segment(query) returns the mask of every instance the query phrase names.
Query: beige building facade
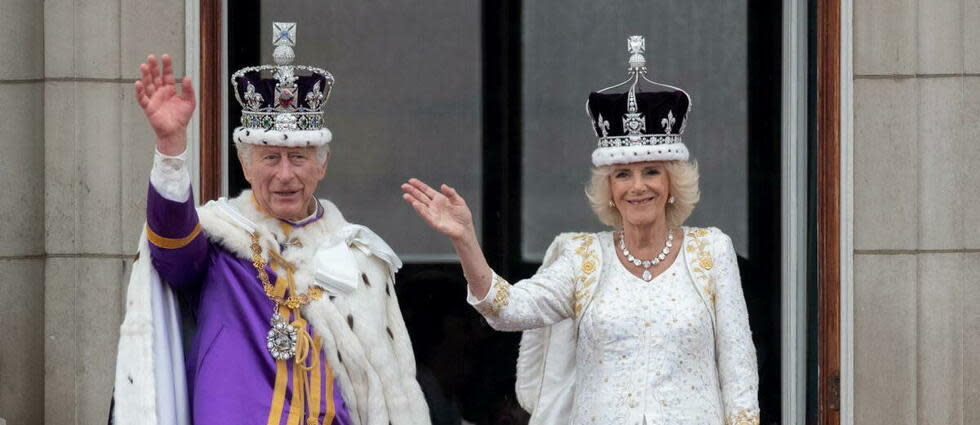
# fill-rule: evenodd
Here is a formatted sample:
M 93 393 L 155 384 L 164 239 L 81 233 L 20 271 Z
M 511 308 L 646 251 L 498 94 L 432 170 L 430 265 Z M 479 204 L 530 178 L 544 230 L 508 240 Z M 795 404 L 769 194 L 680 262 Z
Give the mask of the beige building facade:
M 980 1 L 973 0 L 853 1 L 853 284 L 854 424 L 980 424 L 980 189 L 980 25 Z
M 118 327 L 122 320 L 126 277 L 143 219 L 154 138 L 132 96 L 132 82 L 146 53 L 169 52 L 182 67 L 196 40 L 193 23 L 197 1 L 105 0 L 0 0 L 0 185 L 0 330 L 0 425 L 83 425 L 106 423 L 111 394 Z M 846 63 L 844 102 L 845 200 L 845 242 L 844 305 L 844 403 L 843 424 L 980 424 L 980 188 L 980 5 L 980 0 L 856 0 L 844 3 Z
M 6 329 L 0 347 L 0 416 L 8 425 L 71 424 L 105 424 L 108 415 L 119 326 L 123 312 L 124 282 L 144 218 L 145 194 L 153 151 L 153 136 L 133 98 L 132 83 L 138 75 L 138 66 L 148 52 L 170 52 L 178 63 L 184 63 L 184 2 L 140 0 L 63 1 L 3 0 L 0 4 L 0 50 L 6 58 L 0 62 L 0 147 L 0 182 L 6 188 L 0 202 L 0 298 L 0 327 Z

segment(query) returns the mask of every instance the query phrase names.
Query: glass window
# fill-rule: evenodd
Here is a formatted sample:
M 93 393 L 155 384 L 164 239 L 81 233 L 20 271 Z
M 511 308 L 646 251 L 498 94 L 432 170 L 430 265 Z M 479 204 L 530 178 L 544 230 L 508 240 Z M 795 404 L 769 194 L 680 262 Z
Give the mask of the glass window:
M 450 244 L 419 221 L 401 198 L 400 184 L 413 176 L 435 184 L 446 182 L 456 187 L 472 207 L 479 230 L 481 217 L 481 111 L 482 99 L 479 3 L 473 0 L 428 0 L 423 7 L 411 2 L 326 2 L 310 0 L 282 2 L 261 1 L 261 61 L 271 63 L 271 21 L 297 21 L 296 62 L 322 67 L 334 74 L 336 81 L 324 117 L 333 134 L 332 155 L 326 177 L 318 189 L 318 196 L 332 200 L 351 222 L 366 225 L 383 237 L 405 261 L 443 261 L 456 259 Z

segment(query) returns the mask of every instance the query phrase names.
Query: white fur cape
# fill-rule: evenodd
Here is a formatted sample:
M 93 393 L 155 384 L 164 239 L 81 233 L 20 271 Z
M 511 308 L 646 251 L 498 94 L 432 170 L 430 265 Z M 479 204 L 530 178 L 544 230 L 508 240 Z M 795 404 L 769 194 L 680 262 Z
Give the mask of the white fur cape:
M 282 257 L 296 266 L 295 279 L 298 293 L 304 293 L 313 279 L 312 257 L 319 243 L 331 237 L 343 237 L 352 248 L 362 279 L 354 293 L 324 297 L 303 308 L 303 315 L 324 341 L 325 358 L 334 372 L 353 422 L 358 425 L 406 425 L 430 423 L 428 409 L 415 375 L 414 355 L 394 291 L 394 275 L 401 263 L 387 245 L 366 227 L 348 224 L 332 202 L 320 200 L 325 209 L 323 219 L 291 231 L 290 238 L 303 243 L 284 252 Z M 151 264 L 148 246 L 144 235 L 129 284 L 126 316 L 121 327 L 115 384 L 115 425 L 190 425 L 177 308 L 171 289 L 162 283 Z M 285 240 L 278 221 L 256 210 L 251 201 L 251 193 L 246 191 L 236 199 L 213 201 L 198 209 L 201 225 L 209 240 L 239 258 L 251 259 L 249 230 L 257 230 L 264 253 L 279 249 L 277 240 Z

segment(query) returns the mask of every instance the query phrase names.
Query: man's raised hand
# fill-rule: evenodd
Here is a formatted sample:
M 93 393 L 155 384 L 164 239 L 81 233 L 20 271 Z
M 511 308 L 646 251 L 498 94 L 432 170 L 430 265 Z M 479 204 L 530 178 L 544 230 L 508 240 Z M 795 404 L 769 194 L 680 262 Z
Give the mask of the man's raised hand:
M 167 155 L 178 155 L 186 149 L 187 127 L 196 105 L 196 100 L 190 77 L 183 77 L 180 93 L 177 93 L 171 58 L 165 53 L 161 58 L 162 62 L 162 72 L 158 67 L 155 55 L 149 55 L 146 62 L 140 65 L 141 78 L 134 83 L 137 100 L 147 119 L 157 136 L 157 150 Z

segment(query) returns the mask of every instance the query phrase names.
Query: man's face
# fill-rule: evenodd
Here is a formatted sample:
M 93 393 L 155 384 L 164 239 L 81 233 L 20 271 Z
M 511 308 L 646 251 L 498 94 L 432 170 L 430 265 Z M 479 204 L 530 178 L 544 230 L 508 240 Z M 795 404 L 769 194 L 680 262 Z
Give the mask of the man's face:
M 255 146 L 250 150 L 250 158 L 242 164 L 246 180 L 250 183 L 256 200 L 259 206 L 274 217 L 294 221 L 302 220 L 311 214 L 314 203 L 313 196 L 319 181 L 323 179 L 327 166 L 326 161 L 319 161 L 316 154 L 316 147 L 289 147 Z

